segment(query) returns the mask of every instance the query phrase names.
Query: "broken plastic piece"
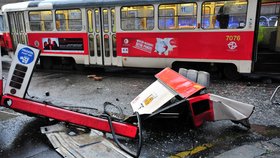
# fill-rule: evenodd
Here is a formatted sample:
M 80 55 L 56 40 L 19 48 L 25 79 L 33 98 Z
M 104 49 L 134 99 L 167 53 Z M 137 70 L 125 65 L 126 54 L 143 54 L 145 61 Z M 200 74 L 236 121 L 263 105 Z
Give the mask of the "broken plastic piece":
M 252 105 L 240 102 L 227 98 L 212 94 L 210 94 L 210 99 L 213 103 L 214 115 L 214 119 L 215 121 L 220 120 L 231 120 L 238 121 L 246 119 L 250 117 L 254 109 L 254 106 Z

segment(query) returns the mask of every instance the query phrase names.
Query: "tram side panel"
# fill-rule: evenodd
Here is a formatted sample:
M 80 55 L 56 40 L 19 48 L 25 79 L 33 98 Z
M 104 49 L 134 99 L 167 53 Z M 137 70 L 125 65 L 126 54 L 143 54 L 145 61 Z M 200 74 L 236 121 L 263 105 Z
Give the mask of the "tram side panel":
M 127 60 L 123 61 L 124 66 L 133 66 L 137 62 L 145 63 L 144 65 L 148 67 L 158 60 L 163 59 L 167 62 L 167 66 L 171 66 L 174 61 L 208 62 L 227 63 L 242 63 L 237 65 L 239 72 L 250 73 L 251 69 L 252 55 L 252 51 L 254 34 L 253 30 L 240 32 L 189 32 L 151 33 L 118 33 L 117 36 L 117 44 L 118 56 L 121 56 Z

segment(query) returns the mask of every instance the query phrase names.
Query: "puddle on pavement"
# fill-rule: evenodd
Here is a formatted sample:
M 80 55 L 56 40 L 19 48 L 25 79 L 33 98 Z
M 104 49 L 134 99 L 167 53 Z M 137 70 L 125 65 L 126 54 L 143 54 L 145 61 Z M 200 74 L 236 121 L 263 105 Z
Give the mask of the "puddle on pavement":
M 259 141 L 267 141 L 267 140 L 275 138 L 280 137 L 280 128 L 276 126 L 269 126 L 252 124 L 250 130 L 248 131 L 243 130 L 243 131 L 234 127 L 234 126 L 224 130 L 224 132 L 220 133 L 221 137 L 211 138 L 213 140 L 202 140 L 204 139 L 199 140 L 200 143 L 196 146 L 192 148 L 170 155 L 170 157 L 178 157 L 183 158 L 191 156 L 192 157 L 213 157 L 222 152 L 232 149 L 232 148 L 246 144 L 253 143 Z M 207 144 L 207 147 L 205 147 L 205 144 Z
M 270 126 L 258 125 L 254 124 L 252 125 L 251 126 L 251 131 L 253 132 L 261 135 L 268 138 L 280 137 L 280 128 L 276 126 Z
M 0 128 L 2 127 L 0 138 L 0 157 L 3 157 L 7 158 L 12 157 L 32 157 L 37 154 L 41 154 L 48 153 L 56 156 L 50 156 L 55 158 L 60 157 L 51 147 L 51 146 L 48 142 L 47 138 L 43 135 L 41 134 L 40 129 L 41 126 L 45 126 L 50 124 L 51 123 L 44 119 L 30 118 L 25 116 L 22 116 L 6 121 L 4 125 L 2 124 Z

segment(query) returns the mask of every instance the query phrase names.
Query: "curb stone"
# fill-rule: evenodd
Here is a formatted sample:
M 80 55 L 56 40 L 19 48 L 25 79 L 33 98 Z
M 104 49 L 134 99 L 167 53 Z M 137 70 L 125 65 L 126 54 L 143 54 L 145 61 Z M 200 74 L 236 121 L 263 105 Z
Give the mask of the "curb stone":
M 235 158 L 239 157 L 246 158 L 279 158 L 280 156 L 280 138 L 275 138 L 268 141 L 263 141 L 248 145 L 244 145 L 225 152 L 215 157 L 216 158 Z

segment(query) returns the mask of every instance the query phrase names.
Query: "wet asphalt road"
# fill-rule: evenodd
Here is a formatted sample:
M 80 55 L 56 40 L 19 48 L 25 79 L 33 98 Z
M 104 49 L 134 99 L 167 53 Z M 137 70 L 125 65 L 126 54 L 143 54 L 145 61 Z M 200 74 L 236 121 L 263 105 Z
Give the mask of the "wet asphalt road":
M 280 80 L 276 80 L 272 83 L 264 83 L 260 80 L 252 79 L 244 79 L 240 81 L 228 81 L 217 79 L 212 79 L 208 91 L 212 93 L 247 103 L 255 105 L 256 109 L 250 119 L 252 126 L 252 130 L 248 130 L 239 125 L 236 125 L 230 121 L 208 122 L 198 129 L 191 128 L 187 120 L 179 120 L 175 119 L 167 120 L 155 120 L 144 124 L 144 129 L 143 133 L 144 141 L 141 157 L 168 157 L 184 151 L 186 152 L 196 147 L 211 144 L 207 150 L 200 152 L 192 157 L 213 157 L 235 147 L 252 142 L 280 137 L 280 107 L 269 102 L 269 99 L 275 88 L 280 84 Z M 83 71 L 73 71 L 67 70 L 61 71 L 37 70 L 34 74 L 28 92 L 30 96 L 35 96 L 43 100 L 52 101 L 55 105 L 79 106 L 95 108 L 101 111 L 103 110 L 103 103 L 106 101 L 120 106 L 127 115 L 132 114 L 132 110 L 128 104 L 149 85 L 156 79 L 152 76 L 160 70 L 143 70 L 121 69 L 114 68 L 103 71 L 99 69 L 91 69 Z M 52 147 L 45 136 L 40 133 L 40 127 L 50 124 L 46 120 L 29 117 L 24 114 L 12 119 L 0 122 L 0 157 L 26 157 L 39 158 L 60 157 Z M 125 139 L 121 141 L 131 148 L 135 147 L 137 140 L 131 140 Z M 86 77 L 93 74 L 103 77 L 103 81 L 96 81 Z M 49 98 L 44 95 L 46 91 L 50 92 Z M 7 69 L 5 69 L 4 76 L 7 75 Z

